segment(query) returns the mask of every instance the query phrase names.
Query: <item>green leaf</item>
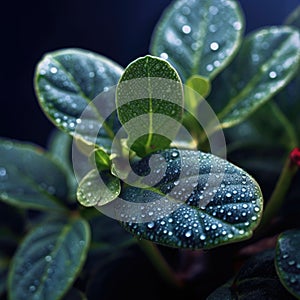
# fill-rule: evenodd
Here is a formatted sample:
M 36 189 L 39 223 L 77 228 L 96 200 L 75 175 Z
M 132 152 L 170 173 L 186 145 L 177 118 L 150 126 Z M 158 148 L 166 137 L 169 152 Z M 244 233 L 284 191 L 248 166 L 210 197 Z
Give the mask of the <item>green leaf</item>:
M 150 240 L 156 243 L 179 248 L 206 249 L 250 238 L 253 231 L 258 225 L 262 212 L 262 195 L 259 187 L 253 178 L 244 171 L 225 160 L 212 155 L 197 151 L 179 150 L 170 149 L 156 153 L 156 155 L 146 157 L 139 162 L 133 165 L 133 171 L 140 176 L 148 175 L 141 182 L 151 188 L 141 188 L 124 186 L 119 197 L 134 204 L 142 202 L 138 209 L 133 212 L 133 219 L 139 222 L 124 222 L 124 227 L 136 236 Z M 172 212 L 168 214 L 163 213 L 167 206 L 166 199 L 172 206 Z M 162 176 L 162 169 L 165 162 L 166 169 Z M 151 173 L 148 165 L 151 158 Z M 159 177 L 160 181 L 156 183 Z
M 281 282 L 288 291 L 292 294 L 298 299 L 300 299 L 300 230 L 290 230 L 281 234 L 278 239 L 276 250 L 276 254 L 275 263 L 277 272 Z
M 0 142 L 0 199 L 5 202 L 19 207 L 49 211 L 50 210 L 64 213 L 65 209 L 59 199 L 65 199 L 68 194 L 68 188 L 64 172 L 49 155 L 45 154 L 44 150 L 39 147 L 27 143 L 23 143 L 2 139 Z
M 114 176 L 108 171 L 99 172 L 98 170 L 91 170 L 82 180 L 79 184 L 77 192 L 77 198 L 80 203 L 84 206 L 90 207 L 91 206 L 99 206 L 104 205 L 114 200 L 119 195 L 121 188 L 120 182 L 119 178 Z
M 300 5 L 298 5 L 298 6 L 287 18 L 285 22 L 286 25 L 289 25 L 297 27 L 299 30 L 300 28 Z
M 151 53 L 166 59 L 176 68 L 184 82 L 193 75 L 200 75 L 212 79 L 229 63 L 235 54 L 239 47 L 244 27 L 244 19 L 237 1 L 227 0 L 223 1 L 217 0 L 201 0 L 197 1 L 181 0 L 177 0 L 165 11 L 154 32 L 151 45 Z
M 207 300 L 219 300 L 217 299 L 231 300 L 240 299 L 255 300 L 259 299 L 264 300 L 270 299 L 275 300 L 279 300 L 283 299 L 290 300 L 294 299 L 282 286 L 276 273 L 274 265 L 274 250 L 268 250 L 252 257 L 243 265 L 234 279 L 216 290 L 210 295 L 208 296 Z
M 269 100 L 285 86 L 293 77 L 299 66 L 299 59 L 300 37 L 299 32 L 289 27 L 283 26 L 281 27 L 273 27 L 262 29 L 253 33 L 246 38 L 239 53 L 230 66 L 223 72 L 216 85 L 222 87 L 214 90 L 214 88 L 208 100 L 213 106 L 217 103 L 224 105 L 224 99 L 230 100 L 218 115 L 224 129 L 235 125 L 243 121 L 263 104 Z M 218 93 L 221 89 L 223 93 Z
M 98 170 L 100 171 L 109 170 L 111 166 L 111 161 L 109 155 L 103 150 L 99 148 L 96 148 L 92 153 L 90 157 L 91 161 L 96 164 Z
M 78 183 L 75 177 L 72 164 L 71 159 L 72 138 L 65 133 L 59 130 L 55 130 L 52 134 L 49 141 L 48 146 L 50 153 L 53 157 L 60 165 L 64 170 L 67 177 L 69 189 L 69 197 L 72 202 L 75 198 Z
M 119 119 L 128 134 L 129 138 L 128 143 L 135 152 L 140 156 L 144 156 L 149 153 L 168 147 L 172 140 L 176 137 L 182 117 L 183 109 L 183 95 L 181 81 L 175 69 L 167 61 L 148 55 L 132 62 L 126 69 L 120 80 L 117 89 L 117 107 Z
M 81 269 L 85 260 L 90 241 L 90 233 L 88 224 L 85 220 L 81 219 L 64 220 L 60 219 L 53 219 L 39 226 L 30 232 L 22 243 L 14 256 L 9 276 L 9 295 L 11 300 L 34 299 L 42 299 L 49 300 L 60 299 L 70 287 Z
M 35 89 L 41 106 L 46 114 L 55 125 L 67 133 L 81 137 L 86 141 L 96 143 L 109 148 L 110 144 L 110 140 L 113 136 L 114 125 L 117 125 L 116 116 L 116 112 L 109 117 L 110 113 L 115 110 L 114 93 L 109 89 L 116 85 L 123 71 L 121 67 L 115 63 L 104 57 L 85 50 L 77 49 L 66 49 L 46 54 L 37 67 L 35 75 Z M 102 101 L 101 112 L 98 105 L 91 101 L 101 93 Z M 99 125 L 103 123 L 100 131 Z M 85 111 L 83 117 L 80 116 Z M 106 117 L 108 118 L 104 124 Z

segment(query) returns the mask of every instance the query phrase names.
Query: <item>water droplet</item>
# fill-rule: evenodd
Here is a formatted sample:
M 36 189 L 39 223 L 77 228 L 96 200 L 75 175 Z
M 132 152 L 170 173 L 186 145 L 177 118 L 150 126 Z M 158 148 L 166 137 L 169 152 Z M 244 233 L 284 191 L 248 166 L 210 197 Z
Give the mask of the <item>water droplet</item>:
M 176 187 L 179 183 L 179 180 L 178 180 L 174 182 L 174 184 Z
M 154 226 L 155 225 L 154 222 L 151 222 L 147 224 L 147 227 L 150 229 L 152 229 Z
M 271 79 L 275 79 L 277 77 L 277 73 L 275 71 L 271 71 L 269 74 L 269 76 Z
M 210 6 L 212 7 L 209 7 L 209 12 L 213 15 L 217 15 L 219 11 L 220 10 L 216 7 L 214 6 Z
M 291 277 L 290 280 L 290 282 L 293 284 L 297 282 L 295 281 L 297 281 L 295 277 Z
M 287 263 L 291 266 L 295 265 L 295 261 L 293 260 L 291 260 Z
M 206 70 L 209 72 L 211 72 L 214 68 L 212 64 L 208 64 L 206 67 Z
M 217 29 L 216 25 L 212 24 L 210 25 L 209 26 L 209 31 L 213 33 L 214 33 L 218 30 Z
M 188 6 L 184 6 L 182 9 L 182 13 L 185 15 L 189 15 L 191 11 L 189 7 Z
M 34 285 L 30 285 L 32 286 L 29 286 L 29 291 L 32 292 L 36 291 L 36 287 Z
M 229 198 L 232 196 L 231 193 L 226 193 L 226 197 Z
M 211 227 L 214 231 L 217 227 L 214 223 Z
M 173 221 L 172 217 L 171 219 L 170 217 L 168 220 L 169 223 L 172 223 Z
M 5 177 L 7 174 L 7 172 L 5 168 L 1 167 L 0 168 L 0 177 Z
M 172 230 L 171 232 L 170 230 L 168 233 L 169 236 L 172 236 L 173 234 Z
M 51 262 L 52 261 L 52 257 L 48 255 L 48 256 L 45 257 L 45 259 L 47 262 Z
M 233 25 L 234 29 L 239 30 L 243 29 L 242 28 L 242 23 L 237 21 L 233 23 Z
M 284 254 L 282 257 L 284 258 L 282 259 L 285 259 L 289 257 L 289 255 L 288 254 Z
M 239 234 L 244 234 L 245 231 L 242 229 L 240 231 L 239 229 Z
M 40 70 L 40 75 L 45 75 L 46 73 L 47 72 L 43 69 Z
M 95 77 L 95 73 L 93 72 L 89 72 L 89 76 L 90 78 L 94 78 Z
M 212 42 L 210 45 L 210 49 L 213 51 L 217 51 L 219 48 L 219 44 L 216 42 Z
M 190 230 L 186 232 L 185 235 L 187 237 L 191 237 L 192 233 L 192 231 Z
M 200 240 L 205 240 L 206 238 L 207 237 L 203 234 L 200 235 Z
M 151 211 L 147 213 L 149 214 L 147 215 L 152 216 L 153 214 L 153 212 Z
M 231 239 L 229 238 L 233 238 L 233 234 L 228 234 L 228 238 Z
M 300 263 L 299 263 L 296 265 L 297 269 L 300 269 Z
M 242 207 L 246 209 L 248 208 L 248 205 L 247 204 L 243 204 Z
M 50 71 L 52 74 L 56 74 L 58 70 L 57 69 L 56 67 L 52 67 L 51 66 Z
M 174 158 L 178 157 L 178 152 L 174 151 L 175 152 L 172 152 L 171 156 Z
M 186 34 L 189 34 L 191 31 L 191 27 L 188 25 L 184 25 L 182 28 L 182 32 Z

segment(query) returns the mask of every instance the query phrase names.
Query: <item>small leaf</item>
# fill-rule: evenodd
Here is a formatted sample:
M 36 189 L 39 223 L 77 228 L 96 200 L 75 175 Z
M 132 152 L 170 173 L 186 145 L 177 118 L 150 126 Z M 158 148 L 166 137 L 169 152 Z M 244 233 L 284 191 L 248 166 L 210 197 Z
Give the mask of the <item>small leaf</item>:
M 72 138 L 67 134 L 59 130 L 55 130 L 52 134 L 48 143 L 48 148 L 50 153 L 65 171 L 67 177 L 69 189 L 70 190 L 69 195 L 70 200 L 74 201 L 78 184 L 78 183 L 75 177 L 72 164 L 71 159 Z
M 263 299 L 282 300 L 280 299 L 290 300 L 294 299 L 282 286 L 276 273 L 274 265 L 274 250 L 268 250 L 252 257 L 242 266 L 235 278 L 216 290 L 210 295 L 208 296 L 207 300 L 216 300 L 220 299 L 229 300 L 241 299 L 254 300 Z
M 5 202 L 19 207 L 26 208 L 44 210 L 48 211 L 51 210 L 63 212 L 65 209 L 59 199 L 65 199 L 68 194 L 68 188 L 64 172 L 48 155 L 44 153 L 44 150 L 34 145 L 7 140 L 0 140 L 0 199 Z
M 137 210 L 132 210 L 132 220 L 138 220 L 140 223 L 130 222 L 124 222 L 124 227 L 136 236 L 150 240 L 156 243 L 179 248 L 206 249 L 250 238 L 260 219 L 262 211 L 262 194 L 256 181 L 243 170 L 224 160 L 213 155 L 197 151 L 179 150 L 170 149 L 156 153 L 153 157 L 149 156 L 132 166 L 134 172 L 141 176 L 147 175 L 142 183 L 146 184 L 152 188 L 140 188 L 124 186 L 119 197 L 127 201 L 141 204 Z M 173 206 L 172 211 L 169 215 L 164 214 L 167 198 Z M 166 165 L 166 170 L 163 175 L 161 174 L 164 161 Z M 151 174 L 149 167 L 149 158 L 151 158 Z M 162 178 L 157 184 L 158 178 Z
M 109 170 L 111 166 L 111 161 L 109 155 L 103 150 L 99 148 L 96 148 L 92 153 L 90 157 L 91 160 L 94 161 L 99 171 Z
M 85 260 L 90 240 L 90 234 L 89 227 L 85 220 L 81 219 L 67 220 L 55 219 L 47 222 L 39 226 L 30 232 L 20 246 L 14 257 L 9 276 L 9 295 L 11 300 L 34 299 L 40 299 L 51 300 L 60 299 L 70 287 L 74 281 Z
M 300 299 L 300 230 L 290 230 L 281 234 L 278 239 L 276 250 L 276 254 L 275 263 L 277 272 L 281 282 L 288 291 L 292 294 L 298 299 Z
M 154 32 L 151 45 L 151 53 L 166 59 L 177 69 L 184 83 L 191 75 L 200 75 L 212 79 L 229 63 L 239 47 L 244 27 L 244 22 L 240 7 L 236 1 L 227 0 L 223 1 L 217 0 L 201 0 L 197 1 L 181 0 L 177 0 L 165 11 Z
M 161 59 L 149 55 L 138 59 L 131 63 L 126 69 L 120 80 L 117 89 L 117 106 L 119 119 L 128 134 L 130 148 L 140 156 L 144 156 L 149 153 L 168 147 L 172 140 L 176 137 L 182 117 L 183 109 L 183 95 L 181 81 L 175 69 L 167 62 Z
M 105 113 L 109 114 L 115 110 L 114 93 L 108 90 L 116 85 L 123 71 L 121 67 L 115 63 L 104 57 L 85 50 L 77 49 L 66 49 L 46 54 L 37 67 L 35 77 L 35 87 L 38 98 L 42 108 L 46 114 L 55 125 L 64 131 L 72 135 L 78 135 L 88 142 L 95 142 L 95 138 L 98 137 L 96 143 L 109 148 L 114 129 L 113 125 L 117 126 L 116 113 L 112 114 L 109 118 Z M 101 110 L 92 100 L 101 93 L 105 105 L 101 105 Z M 103 124 L 101 131 L 99 133 L 99 124 Z M 81 119 L 81 116 L 85 110 L 85 114 Z M 104 124 L 106 116 L 108 118 Z
M 79 185 L 77 192 L 77 198 L 80 203 L 84 206 L 90 207 L 91 206 L 99 206 L 104 205 L 114 200 L 119 195 L 121 187 L 119 178 L 115 177 L 108 171 L 99 172 L 98 170 L 91 170 L 82 180 Z
M 276 94 L 292 79 L 298 69 L 300 54 L 299 50 L 300 46 L 300 37 L 299 32 L 287 26 L 266 28 L 253 33 L 246 38 L 239 53 L 230 66 L 224 71 L 219 79 L 222 92 L 218 95 L 216 90 L 212 92 L 209 98 L 209 102 L 213 105 L 217 102 L 224 104 L 224 99 L 230 100 L 223 110 L 218 115 L 224 129 L 235 125 L 243 121 L 252 113 Z

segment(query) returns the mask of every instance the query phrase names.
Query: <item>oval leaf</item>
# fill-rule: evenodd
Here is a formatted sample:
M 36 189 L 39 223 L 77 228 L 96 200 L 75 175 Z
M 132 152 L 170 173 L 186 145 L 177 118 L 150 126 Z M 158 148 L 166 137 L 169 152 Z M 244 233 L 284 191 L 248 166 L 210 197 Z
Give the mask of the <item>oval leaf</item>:
M 0 140 L 0 199 L 3 201 L 19 207 L 43 210 L 47 210 L 66 211 L 59 199 L 65 199 L 68 194 L 68 187 L 64 172 L 60 168 L 49 156 L 45 154 L 43 149 L 30 144 L 15 142 L 7 140 Z
M 293 294 L 297 299 L 300 299 L 300 230 L 289 230 L 280 235 L 278 239 L 276 253 L 275 263 L 277 272 L 281 282 L 286 288 L 289 292 Z
M 213 104 L 218 102 L 223 104 L 225 99 L 230 100 L 223 110 L 218 115 L 223 128 L 227 128 L 235 125 L 241 122 L 283 88 L 293 77 L 298 68 L 300 55 L 300 37 L 299 32 L 291 28 L 285 27 L 272 27 L 260 30 L 252 34 L 246 38 L 239 53 L 232 63 L 222 74 L 220 78 L 220 89 L 213 91 L 208 100 Z M 217 93 L 222 89 L 222 93 Z
M 81 219 L 72 220 L 68 221 L 55 219 L 47 222 L 34 229 L 24 240 L 15 254 L 9 276 L 9 291 L 10 299 L 14 300 L 31 299 L 40 299 L 51 300 L 60 299 L 73 283 L 85 260 L 90 240 L 90 234 L 89 227 L 85 220 Z
M 161 59 L 149 55 L 138 59 L 133 62 L 126 68 L 124 73 L 121 78 L 117 88 L 117 106 L 119 119 L 128 134 L 129 138 L 128 142 L 131 147 L 138 155 L 143 156 L 149 153 L 168 147 L 171 142 L 175 137 L 180 126 L 183 110 L 183 93 L 180 79 L 175 69 L 167 62 Z
M 173 149 L 159 152 L 159 156 L 155 155 L 151 160 L 151 174 L 146 177 L 148 185 L 152 185 L 152 180 L 156 181 L 161 172 L 163 160 L 166 164 L 166 170 L 161 180 L 150 189 L 145 189 L 125 186 L 119 197 L 130 202 L 151 203 L 147 211 L 142 203 L 139 211 L 135 211 L 133 217 L 142 220 L 146 217 L 153 216 L 152 220 L 142 223 L 128 222 L 124 223 L 125 228 L 138 237 L 144 238 L 160 244 L 180 248 L 205 249 L 245 239 L 250 238 L 254 229 L 258 225 L 262 211 L 262 194 L 256 181 L 243 170 L 224 160 L 213 155 L 201 152 L 185 150 L 181 151 Z M 167 196 L 172 201 L 180 204 L 168 215 L 159 217 L 164 208 L 164 201 L 160 202 L 163 206 L 161 208 L 158 201 L 162 199 L 162 194 Z M 150 174 L 149 163 L 150 156 L 142 160 L 134 166 L 134 172 L 141 176 Z
M 173 3 L 164 13 L 155 30 L 152 38 L 151 53 L 166 59 L 176 68 L 184 82 L 193 75 L 200 75 L 212 79 L 228 64 L 238 49 L 243 32 L 244 22 L 240 7 L 236 1 L 228 0 L 223 1 L 219 0 L 201 0 L 197 1 L 179 0 Z
M 80 203 L 84 206 L 90 207 L 91 206 L 99 206 L 104 205 L 114 200 L 119 194 L 121 189 L 120 180 L 116 177 L 111 174 L 110 171 L 104 171 L 100 173 L 98 170 L 92 170 L 83 178 L 78 187 L 77 194 L 77 198 Z
M 66 49 L 46 54 L 37 67 L 35 77 L 35 87 L 38 98 L 42 108 L 46 114 L 55 125 L 70 134 L 79 135 L 84 139 L 90 142 L 95 142 L 95 138 L 99 135 L 96 142 L 100 145 L 106 145 L 113 135 L 113 127 L 111 123 L 115 123 L 116 114 L 114 114 L 107 120 L 108 125 L 103 127 L 101 132 L 98 133 L 99 129 L 99 122 L 103 123 L 106 118 L 103 110 L 111 112 L 115 110 L 115 104 L 114 93 L 105 92 L 116 85 L 123 71 L 121 67 L 115 63 L 104 57 L 85 50 L 77 49 Z M 105 97 L 105 105 L 102 105 L 101 112 L 91 101 L 102 92 L 101 97 Z M 85 111 L 85 115 L 81 119 L 81 115 Z
M 274 250 L 268 250 L 252 257 L 243 265 L 234 279 L 217 289 L 212 294 L 208 296 L 207 300 L 217 300 L 222 299 L 226 300 L 245 299 L 250 300 L 266 299 L 279 300 L 283 299 L 290 300 L 294 299 L 283 287 L 280 282 L 276 273 L 274 265 Z

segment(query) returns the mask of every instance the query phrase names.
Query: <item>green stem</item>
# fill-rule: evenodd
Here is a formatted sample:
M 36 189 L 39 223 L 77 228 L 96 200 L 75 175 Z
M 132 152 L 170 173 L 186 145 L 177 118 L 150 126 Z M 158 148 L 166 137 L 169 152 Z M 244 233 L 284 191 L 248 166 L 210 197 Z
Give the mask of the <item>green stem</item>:
M 286 160 L 274 190 L 267 204 L 264 212 L 262 218 L 261 222 L 256 232 L 256 235 L 259 235 L 264 232 L 269 225 L 271 221 L 278 213 L 284 202 L 287 193 L 291 184 L 292 180 L 298 169 L 298 166 L 291 161 L 290 156 Z
M 178 278 L 167 262 L 164 258 L 159 250 L 155 244 L 149 241 L 145 240 L 139 240 L 138 243 L 140 247 L 151 262 L 160 274 L 163 279 L 172 285 L 178 287 L 182 287 L 183 285 L 182 281 Z

